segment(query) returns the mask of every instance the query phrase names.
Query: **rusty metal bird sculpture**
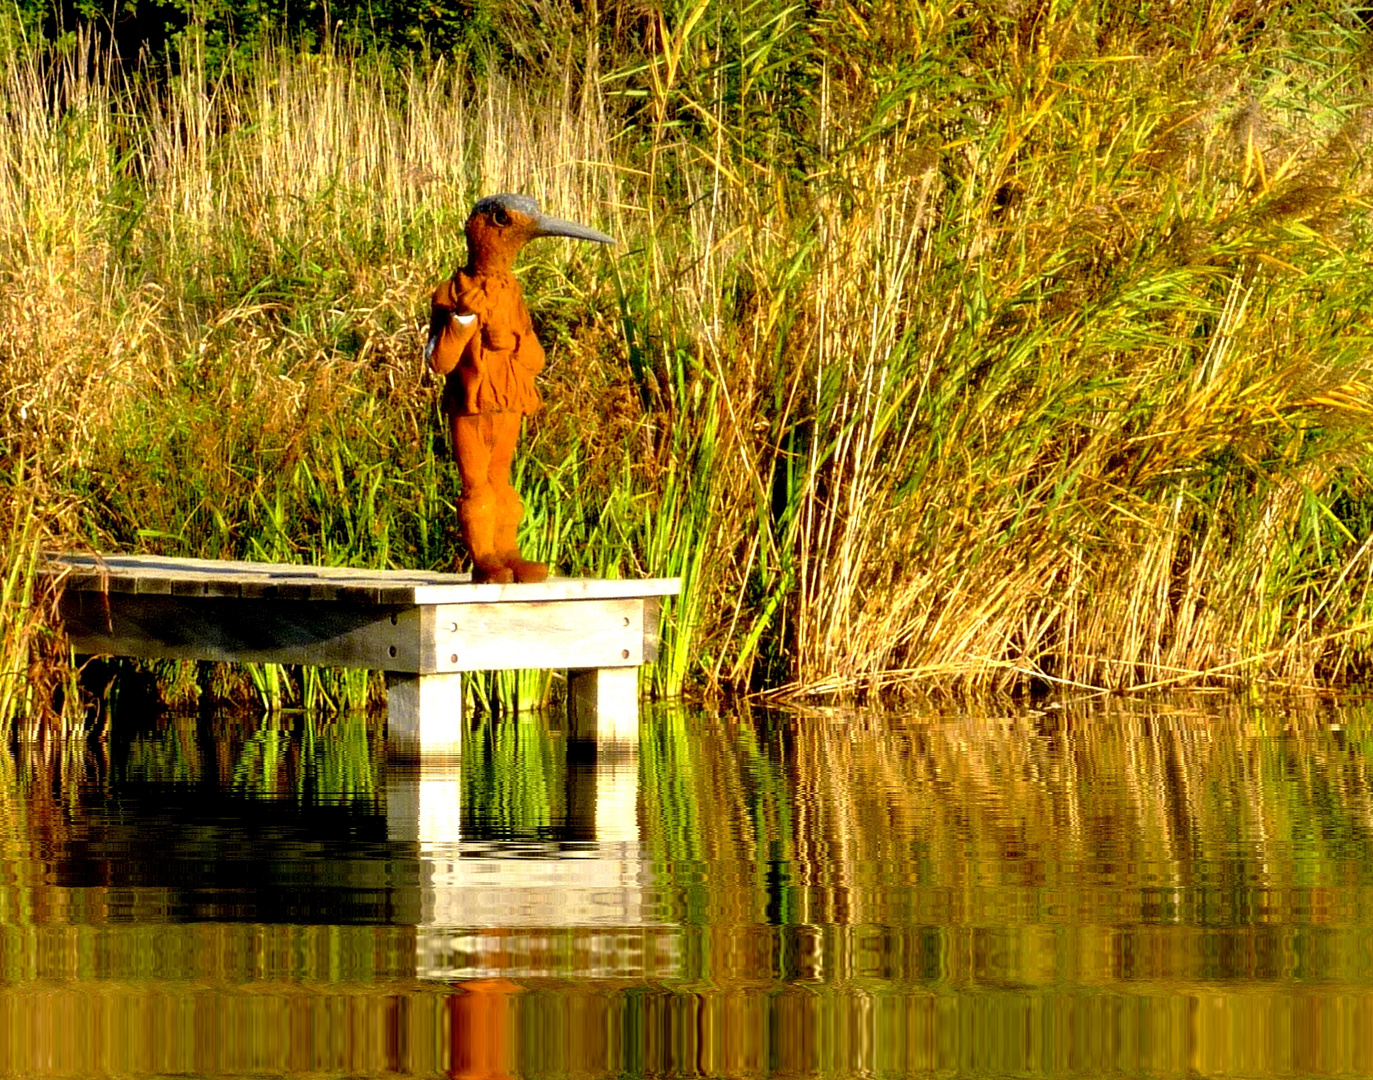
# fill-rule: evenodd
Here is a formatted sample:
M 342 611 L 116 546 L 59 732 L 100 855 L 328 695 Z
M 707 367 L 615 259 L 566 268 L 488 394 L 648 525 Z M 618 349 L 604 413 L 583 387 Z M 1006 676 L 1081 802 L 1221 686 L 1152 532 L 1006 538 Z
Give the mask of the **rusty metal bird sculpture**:
M 509 477 L 523 416 L 536 412 L 542 404 L 533 379 L 544 365 L 545 353 L 535 336 L 522 291 L 511 271 L 516 255 L 528 241 L 541 237 L 566 237 L 613 245 L 615 239 L 588 226 L 543 215 L 533 197 L 501 193 L 478 200 L 465 225 L 469 261 L 433 293 L 426 357 L 433 371 L 446 377 L 442 408 L 449 424 L 461 480 L 459 519 L 475 582 L 539 582 L 548 576 L 548 566 L 524 559 L 518 550 L 517 531 L 524 509 Z

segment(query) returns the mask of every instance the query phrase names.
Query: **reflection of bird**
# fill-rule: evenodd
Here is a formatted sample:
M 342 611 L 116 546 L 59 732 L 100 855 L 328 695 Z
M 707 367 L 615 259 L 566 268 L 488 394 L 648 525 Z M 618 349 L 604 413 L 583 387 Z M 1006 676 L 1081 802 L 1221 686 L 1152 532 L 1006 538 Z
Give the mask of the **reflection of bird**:
M 451 1060 L 448 1075 L 456 1080 L 512 1080 L 517 1066 L 514 1038 L 523 988 L 511 980 L 499 978 L 477 978 L 457 981 L 454 985 L 455 993 L 447 999 L 450 1027 Z
M 533 380 L 544 364 L 544 351 L 536 339 L 519 284 L 510 272 L 516 255 L 528 240 L 544 236 L 562 236 L 610 244 L 614 238 L 583 225 L 542 215 L 534 198 L 504 194 L 486 197 L 476 203 L 465 226 L 469 262 L 434 291 L 426 358 L 435 372 L 446 376 L 442 407 L 449 420 L 462 486 L 458 512 L 463 536 L 473 562 L 473 581 L 510 582 L 541 582 L 548 574 L 546 565 L 522 559 L 515 536 L 524 510 L 509 478 L 522 416 L 536 412 L 541 403 Z

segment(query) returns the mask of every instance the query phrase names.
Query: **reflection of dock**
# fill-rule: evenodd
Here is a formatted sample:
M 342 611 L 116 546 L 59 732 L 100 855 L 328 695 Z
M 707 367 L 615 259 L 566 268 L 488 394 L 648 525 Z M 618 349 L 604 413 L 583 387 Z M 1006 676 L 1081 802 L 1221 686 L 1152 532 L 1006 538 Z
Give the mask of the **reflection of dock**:
M 593 717 L 573 711 L 568 732 L 568 767 L 562 777 L 564 813 L 543 840 L 499 838 L 474 821 L 482 807 L 464 805 L 461 756 L 429 754 L 408 762 L 393 762 L 388 772 L 386 803 L 388 842 L 415 844 L 420 868 L 415 909 L 406 916 L 416 924 L 416 974 L 423 978 L 570 976 L 585 978 L 619 978 L 669 974 L 677 965 L 680 944 L 674 928 L 661 925 L 651 901 L 651 876 L 640 845 L 638 739 L 599 735 Z
M 660 598 L 677 593 L 679 581 L 556 579 L 537 585 L 474 585 L 458 575 L 130 556 L 61 555 L 49 559 L 47 572 L 63 574 L 61 614 L 76 652 L 137 657 L 360 667 L 387 671 L 389 766 L 386 788 L 387 842 L 407 869 L 389 887 L 392 920 L 414 927 L 414 974 L 424 978 L 570 976 L 598 978 L 650 977 L 675 971 L 681 950 L 677 931 L 656 919 L 638 825 L 639 751 L 637 668 L 657 654 Z M 502 844 L 479 824 L 481 805 L 464 805 L 464 781 L 481 783 L 481 768 L 464 778 L 462 672 L 518 668 L 568 669 L 569 692 L 562 802 L 567 809 L 549 843 Z
M 51 555 L 46 572 L 62 576 L 61 614 L 76 652 L 145 658 L 277 663 L 364 668 L 388 672 L 389 737 L 394 750 L 442 753 L 461 740 L 461 672 L 507 669 L 567 669 L 573 707 L 599 716 L 601 736 L 630 737 L 637 729 L 637 668 L 656 657 L 660 599 L 680 591 L 678 579 L 615 580 L 554 578 L 539 584 L 473 584 L 463 575 L 122 555 Z

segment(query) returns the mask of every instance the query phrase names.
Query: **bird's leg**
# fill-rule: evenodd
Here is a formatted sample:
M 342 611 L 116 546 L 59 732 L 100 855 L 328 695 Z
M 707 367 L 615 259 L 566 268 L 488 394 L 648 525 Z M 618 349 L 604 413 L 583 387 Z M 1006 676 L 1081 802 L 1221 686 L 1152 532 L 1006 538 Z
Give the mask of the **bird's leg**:
M 509 583 L 515 580 L 514 571 L 506 566 L 496 548 L 496 518 L 498 507 L 498 496 L 489 479 L 495 425 L 492 420 L 504 414 L 456 415 L 452 419 L 453 442 L 462 482 L 462 490 L 458 510 L 463 537 L 473 564 L 472 577 L 473 582 Z
M 464 495 L 459 504 L 459 517 L 464 539 L 472 561 L 472 582 L 477 583 L 489 582 L 500 583 L 512 583 L 515 579 L 514 571 L 504 565 L 504 561 L 497 552 L 495 542 L 495 500 L 489 490 L 476 498 Z
M 495 533 L 494 540 L 497 556 L 512 573 L 516 582 L 534 583 L 546 580 L 550 571 L 547 564 L 524 559 L 518 549 L 517 538 L 518 526 L 523 514 L 523 507 L 514 488 L 510 488 L 498 493 L 495 514 Z
M 510 472 L 522 418 L 517 412 L 491 414 L 493 422 L 493 440 L 488 476 L 494 497 L 494 542 L 497 559 L 512 573 L 515 581 L 525 583 L 541 582 L 548 577 L 548 565 L 524 559 L 518 549 L 517 532 L 524 510 L 517 492 L 510 481 Z

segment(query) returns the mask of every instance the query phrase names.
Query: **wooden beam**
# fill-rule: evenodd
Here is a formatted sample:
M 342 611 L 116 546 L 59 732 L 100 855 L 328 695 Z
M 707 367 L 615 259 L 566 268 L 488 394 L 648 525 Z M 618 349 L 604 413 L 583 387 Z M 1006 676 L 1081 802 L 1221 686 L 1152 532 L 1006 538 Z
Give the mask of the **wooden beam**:
M 303 600 L 247 600 L 236 598 L 66 591 L 61 598 L 59 611 L 73 647 L 78 653 L 143 658 L 275 663 L 368 668 L 376 670 L 419 671 L 421 608 Z
M 423 671 L 474 671 L 531 668 L 535 669 L 637 667 L 645 661 L 645 602 L 642 597 L 612 600 L 574 600 L 559 602 L 517 602 L 434 605 L 431 637 L 428 623 L 425 628 Z
M 552 602 L 406 606 L 333 601 L 237 598 L 67 591 L 59 602 L 63 623 L 77 653 L 145 658 L 284 663 L 422 673 L 516 669 L 611 668 L 637 667 L 655 656 L 657 645 L 657 598 Z

